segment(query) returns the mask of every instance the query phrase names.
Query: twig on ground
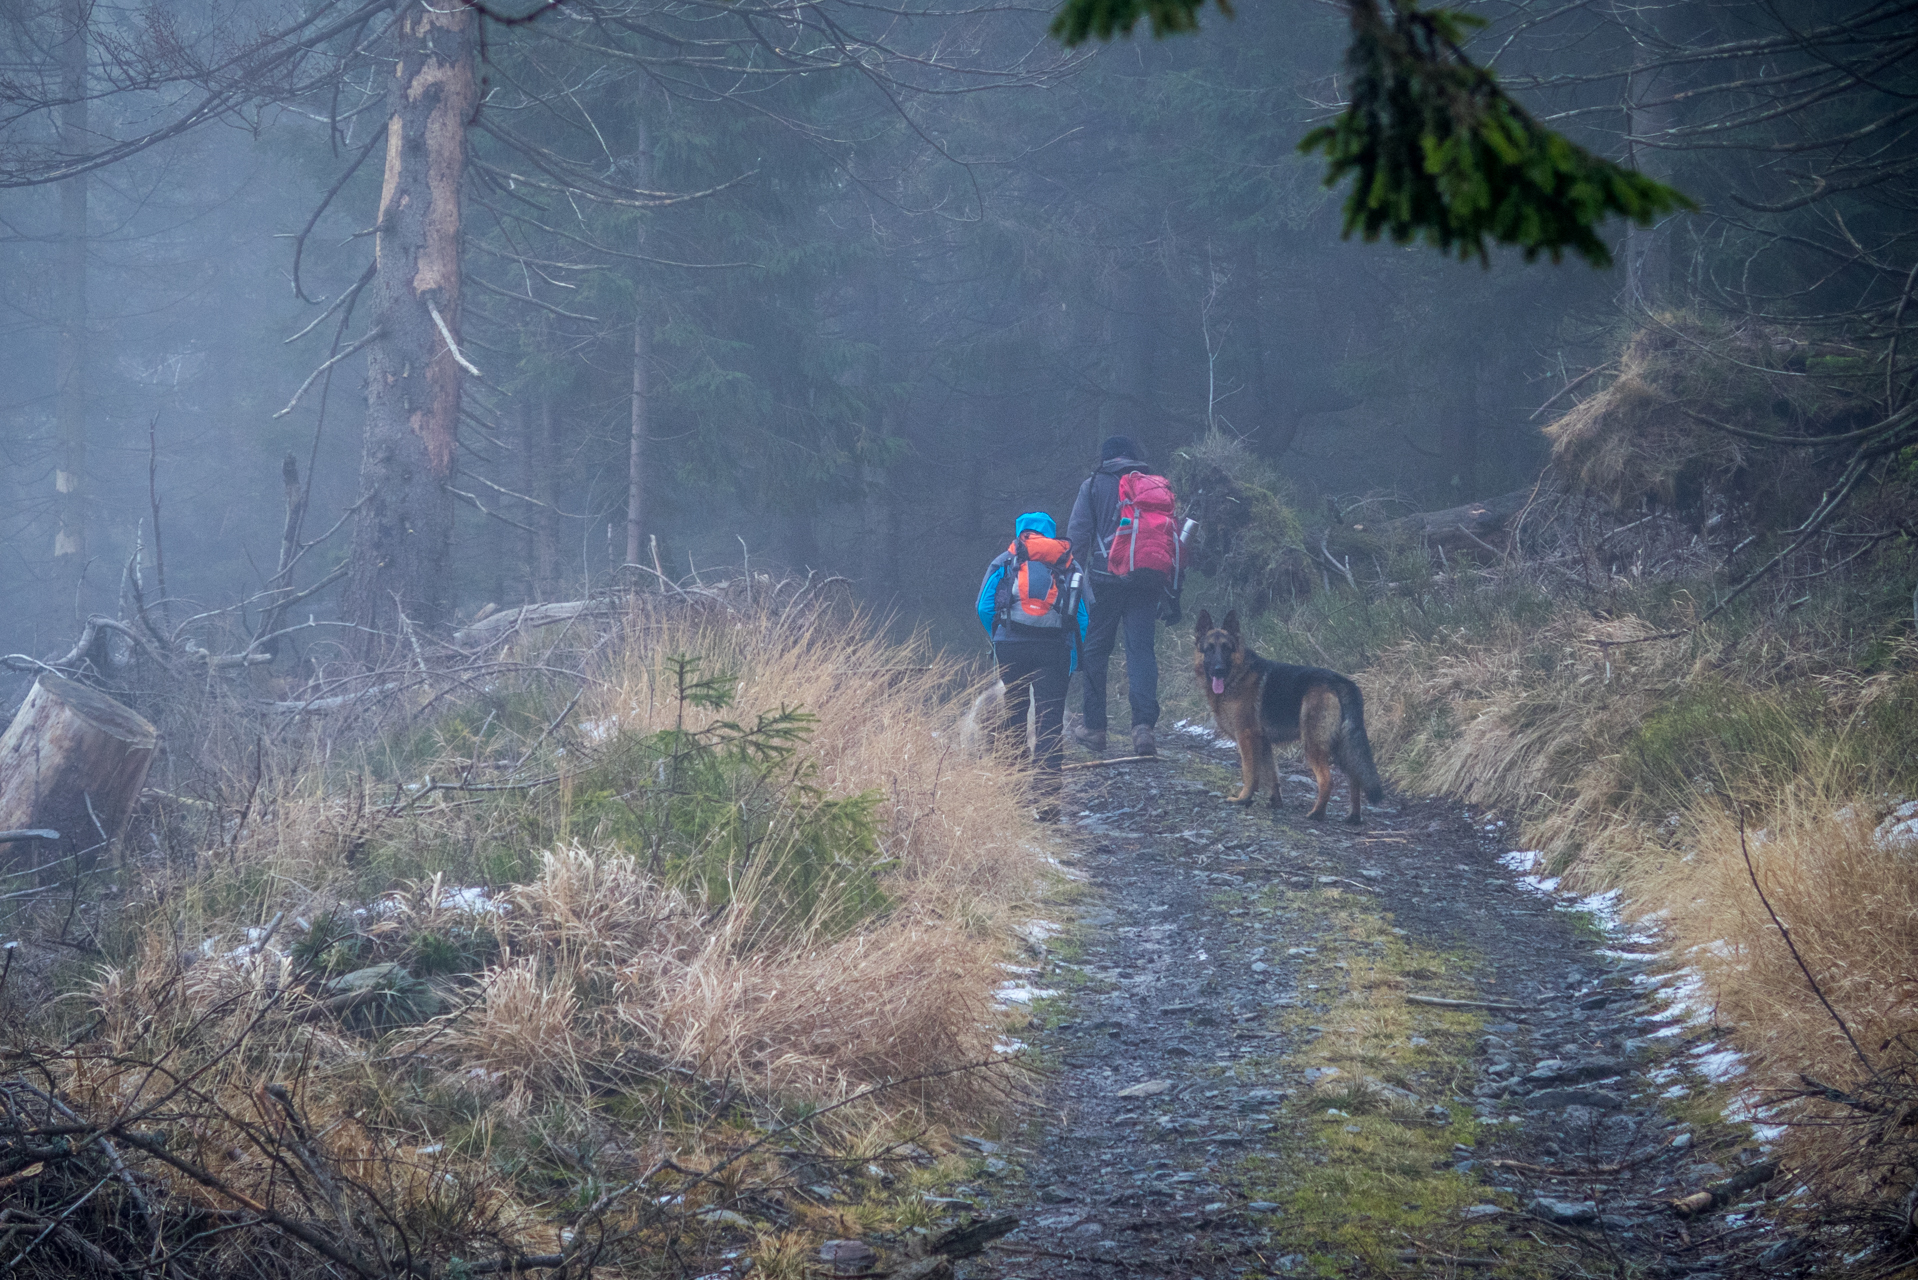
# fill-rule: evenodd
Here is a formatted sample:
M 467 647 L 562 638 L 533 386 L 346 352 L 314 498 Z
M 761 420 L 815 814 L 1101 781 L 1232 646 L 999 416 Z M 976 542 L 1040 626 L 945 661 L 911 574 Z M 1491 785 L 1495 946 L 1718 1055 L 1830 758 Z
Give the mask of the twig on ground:
M 1133 755 L 1121 757 L 1108 758 L 1092 761 L 1071 763 L 1062 766 L 1062 770 L 1077 770 L 1104 767 L 1122 764 L 1155 761 L 1161 758 L 1155 755 Z
M 1469 1008 L 1501 1011 L 1524 1012 L 1533 1011 L 1536 1007 L 1502 1002 L 1454 999 L 1409 994 L 1402 998 L 1409 1003 L 1445 1008 Z
M 1656 1148 L 1631 1159 L 1609 1165 L 1579 1168 L 1543 1166 L 1512 1160 L 1492 1159 L 1484 1161 L 1487 1166 L 1511 1169 L 1522 1172 L 1554 1177 L 1580 1177 L 1609 1176 L 1646 1163 L 1666 1153 L 1677 1140 L 1675 1136 Z

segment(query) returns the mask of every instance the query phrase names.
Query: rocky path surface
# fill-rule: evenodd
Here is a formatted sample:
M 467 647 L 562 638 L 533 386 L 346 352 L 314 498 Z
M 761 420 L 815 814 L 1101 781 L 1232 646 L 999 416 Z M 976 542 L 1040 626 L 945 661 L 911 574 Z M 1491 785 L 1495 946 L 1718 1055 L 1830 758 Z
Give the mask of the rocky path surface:
M 1234 772 L 1230 748 L 1185 735 L 1152 763 L 1074 771 L 1061 862 L 1080 884 L 1061 924 L 1012 983 L 1036 1011 L 1027 1040 L 1047 1074 L 1042 1096 L 1019 1129 L 975 1139 L 981 1175 L 962 1190 L 982 1212 L 1018 1214 L 1020 1230 L 959 1268 L 965 1277 L 1046 1280 L 1139 1275 L 1186 1279 L 1275 1275 L 1507 1275 L 1730 1276 L 1799 1274 L 1791 1242 L 1766 1231 L 1762 1155 L 1747 1133 L 1683 1111 L 1712 1028 L 1676 1012 L 1660 956 L 1620 944 L 1528 887 L 1501 860 L 1504 829 L 1449 802 L 1390 799 L 1359 829 L 1304 821 L 1305 778 L 1287 780 L 1288 808 L 1237 810 L 1218 794 Z M 1681 1218 L 1669 1202 L 1710 1189 L 1703 1213 Z M 1325 1047 L 1341 1036 L 1363 1049 L 1328 1067 Z

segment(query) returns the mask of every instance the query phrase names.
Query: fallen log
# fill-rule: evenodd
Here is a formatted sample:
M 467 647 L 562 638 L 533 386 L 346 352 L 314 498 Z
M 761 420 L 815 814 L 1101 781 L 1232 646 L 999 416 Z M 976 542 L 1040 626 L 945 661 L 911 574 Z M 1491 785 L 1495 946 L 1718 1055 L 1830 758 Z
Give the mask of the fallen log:
M 579 601 L 526 605 L 490 614 L 455 632 L 452 637 L 454 645 L 469 649 L 488 646 L 503 641 L 514 633 L 596 616 L 614 616 L 627 607 L 614 597 Z
M 1412 535 L 1451 551 L 1486 549 L 1489 542 L 1502 538 L 1512 518 L 1525 509 L 1533 497 L 1534 489 L 1528 486 L 1502 495 L 1441 510 L 1418 513 L 1384 522 L 1375 527 L 1382 536 Z
M 1020 1225 L 1021 1219 L 1014 1215 L 1003 1215 L 974 1222 L 955 1225 L 927 1239 L 924 1246 L 926 1254 L 958 1259 L 974 1256 L 983 1250 L 988 1244 L 1013 1231 Z
M 1669 1205 L 1678 1216 L 1688 1217 L 1709 1211 L 1728 1203 L 1739 1195 L 1763 1185 L 1773 1179 L 1778 1173 L 1777 1162 L 1765 1161 L 1744 1170 L 1703 1190 L 1671 1201 Z
M 138 798 L 159 739 L 156 728 L 136 712 L 89 686 L 43 672 L 0 738 L 0 828 L 13 833 L 55 831 L 67 853 L 95 853 L 121 835 Z

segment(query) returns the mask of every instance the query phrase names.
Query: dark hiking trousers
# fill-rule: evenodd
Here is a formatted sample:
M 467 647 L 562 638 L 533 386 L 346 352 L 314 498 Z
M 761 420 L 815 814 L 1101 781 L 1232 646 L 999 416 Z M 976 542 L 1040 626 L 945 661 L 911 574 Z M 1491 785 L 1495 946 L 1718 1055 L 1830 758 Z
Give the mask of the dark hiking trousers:
M 1064 758 L 1063 725 L 1070 669 L 1069 647 L 1057 640 L 998 640 L 993 646 L 1000 676 L 1006 687 L 1005 716 L 999 731 L 1022 747 L 1026 742 L 1029 698 L 1033 704 L 1036 735 L 1034 762 L 1039 771 L 1038 785 L 1042 791 L 1057 792 Z
M 1088 627 L 1080 664 L 1085 676 L 1084 723 L 1087 731 L 1105 731 L 1108 725 L 1106 704 L 1109 661 L 1122 629 L 1124 634 L 1132 726 L 1154 727 L 1160 714 L 1157 692 L 1158 675 L 1155 650 L 1157 609 L 1164 594 L 1164 584 L 1155 575 L 1142 577 L 1099 580 L 1095 586 L 1096 595 L 1089 607 Z

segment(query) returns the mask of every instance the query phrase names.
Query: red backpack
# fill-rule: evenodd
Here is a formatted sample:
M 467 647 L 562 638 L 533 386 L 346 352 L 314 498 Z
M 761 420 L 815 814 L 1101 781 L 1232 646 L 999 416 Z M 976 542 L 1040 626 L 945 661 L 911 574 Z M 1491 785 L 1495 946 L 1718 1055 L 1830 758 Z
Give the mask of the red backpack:
M 1134 471 L 1118 478 L 1119 524 L 1106 550 L 1106 572 L 1117 577 L 1126 577 L 1138 569 L 1149 569 L 1164 573 L 1176 591 L 1182 575 L 1182 545 L 1178 539 L 1172 488 L 1166 477 Z

